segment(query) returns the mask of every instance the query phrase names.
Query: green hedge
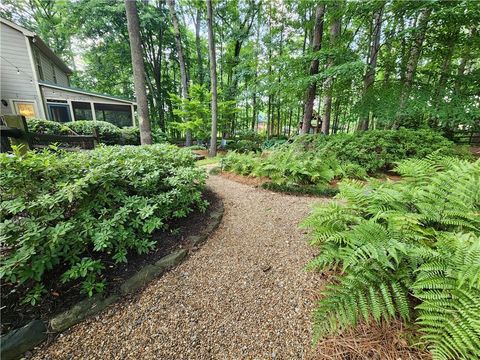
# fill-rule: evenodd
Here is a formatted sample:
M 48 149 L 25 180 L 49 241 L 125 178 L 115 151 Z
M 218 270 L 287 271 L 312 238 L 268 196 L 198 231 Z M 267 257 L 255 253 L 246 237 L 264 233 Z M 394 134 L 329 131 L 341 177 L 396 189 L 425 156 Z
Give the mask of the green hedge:
M 109 145 L 122 144 L 122 132 L 120 128 L 110 123 L 102 121 L 83 120 L 73 121 L 65 124 L 79 135 L 92 135 L 94 127 L 98 132 L 100 142 Z
M 67 135 L 74 134 L 71 129 L 66 125 L 54 121 L 39 119 L 27 119 L 27 124 L 29 132 L 45 134 L 62 135 Z
M 120 142 L 124 145 L 140 145 L 140 131 L 138 127 L 125 127 L 120 129 L 122 138 Z
M 393 169 L 396 162 L 410 158 L 422 158 L 436 151 L 440 155 L 448 156 L 455 155 L 456 151 L 454 143 L 444 137 L 440 133 L 427 129 L 418 130 L 400 129 L 398 130 L 372 130 L 347 134 L 339 134 L 330 136 L 304 137 L 299 137 L 296 143 L 316 152 L 321 156 L 325 154 L 334 155 L 340 163 L 353 163 L 361 166 L 369 173 Z
M 91 295 L 105 286 L 99 275 L 105 267 L 104 261 L 119 263 L 127 261 L 127 255 L 133 251 L 140 254 L 149 252 L 155 245 L 151 235 L 155 230 L 167 229 L 171 219 L 184 217 L 197 208 L 204 209 L 206 205 L 201 195 L 206 176 L 203 170 L 196 167 L 194 158 L 190 151 L 167 145 L 99 147 L 89 152 L 53 153 L 46 150 L 42 152 L 28 152 L 23 158 L 17 153 L 13 155 L 0 154 L 0 186 L 2 193 L 0 208 L 2 247 L 9 250 L 4 252 L 0 265 L 0 277 L 3 282 L 12 284 L 21 290 L 27 288 L 31 290 L 24 300 L 33 304 L 39 300 L 44 290 L 42 280 L 47 273 L 63 273 L 59 281 L 67 282 L 80 279 L 84 293 Z

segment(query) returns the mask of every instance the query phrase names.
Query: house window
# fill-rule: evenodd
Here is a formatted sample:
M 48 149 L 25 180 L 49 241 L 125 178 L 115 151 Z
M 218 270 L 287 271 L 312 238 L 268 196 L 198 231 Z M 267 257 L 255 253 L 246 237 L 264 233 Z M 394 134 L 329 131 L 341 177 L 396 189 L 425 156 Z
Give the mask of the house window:
M 40 80 L 44 80 L 43 70 L 42 68 L 40 56 L 38 49 L 35 48 L 34 51 L 34 56 L 35 64 L 37 68 L 38 77 Z
M 55 67 L 52 61 L 51 64 L 50 62 L 52 72 L 53 80 L 54 83 L 57 84 L 57 79 L 55 69 Z

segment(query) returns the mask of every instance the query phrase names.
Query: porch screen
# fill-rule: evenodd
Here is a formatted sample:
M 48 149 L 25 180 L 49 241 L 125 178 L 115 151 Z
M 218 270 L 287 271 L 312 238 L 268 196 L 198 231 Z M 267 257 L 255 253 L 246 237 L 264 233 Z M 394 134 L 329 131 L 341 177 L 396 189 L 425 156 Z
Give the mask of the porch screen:
M 96 119 L 100 121 L 106 121 L 120 127 L 133 126 L 132 119 L 131 107 L 127 105 L 103 104 L 95 103 L 94 105 L 95 107 Z
M 93 114 L 92 116 L 91 106 L 89 102 L 72 102 L 72 106 L 74 114 L 74 119 L 77 120 L 93 120 Z

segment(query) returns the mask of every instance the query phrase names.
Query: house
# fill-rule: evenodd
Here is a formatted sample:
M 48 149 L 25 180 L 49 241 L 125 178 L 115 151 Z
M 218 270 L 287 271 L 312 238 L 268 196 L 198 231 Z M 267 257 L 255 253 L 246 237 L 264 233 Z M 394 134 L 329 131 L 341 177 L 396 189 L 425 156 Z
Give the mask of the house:
M 69 77 L 73 72 L 36 34 L 8 20 L 0 18 L 0 97 L 1 101 L 0 114 L 4 115 L 11 114 L 23 115 L 27 118 L 38 118 L 51 120 L 59 122 L 66 122 L 78 120 L 100 120 L 109 122 L 121 127 L 134 125 L 134 118 L 135 102 L 109 95 L 95 93 L 71 87 Z

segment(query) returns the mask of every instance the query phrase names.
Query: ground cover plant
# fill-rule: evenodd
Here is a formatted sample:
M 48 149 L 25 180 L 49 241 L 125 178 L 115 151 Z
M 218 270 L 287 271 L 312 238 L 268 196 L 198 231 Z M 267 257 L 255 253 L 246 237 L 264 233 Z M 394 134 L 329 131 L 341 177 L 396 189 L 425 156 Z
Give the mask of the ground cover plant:
M 315 315 L 315 331 L 316 339 L 357 324 L 362 321 L 387 321 L 396 318 L 414 322 L 422 333 L 421 339 L 432 354 L 434 359 L 472 359 L 480 356 L 480 161 L 470 162 L 456 158 L 431 156 L 425 159 L 411 159 L 399 163 L 395 170 L 404 178 L 397 182 L 372 181 L 366 184 L 352 180 L 341 181 L 337 201 L 317 206 L 303 224 L 312 231 L 312 245 L 319 247 L 319 254 L 307 267 L 321 271 L 334 271 L 337 275 L 333 283 L 323 288 Z
M 59 272 L 58 281 L 67 282 L 81 280 L 83 292 L 89 295 L 103 290 L 105 284 L 100 275 L 107 264 L 126 262 L 129 252 L 141 254 L 147 253 L 155 244 L 151 239 L 152 231 L 168 229 L 170 220 L 187 216 L 194 209 L 204 209 L 206 205 L 201 196 L 206 175 L 203 170 L 196 168 L 192 152 L 169 145 L 158 145 L 144 147 L 123 146 L 109 147 L 102 146 L 92 151 L 75 153 L 45 151 L 41 152 L 28 152 L 23 158 L 17 151 L 14 155 L 0 154 L 0 185 L 1 193 L 0 216 L 2 220 L 0 224 L 2 255 L 0 266 L 0 279 L 10 285 L 10 291 L 29 291 L 22 301 L 36 304 L 46 290 L 41 281 L 47 272 Z
M 322 159 L 317 157 L 311 152 L 298 151 L 297 149 L 289 147 L 282 147 L 261 155 L 250 153 L 243 154 L 234 152 L 229 152 L 222 161 L 223 170 L 231 171 L 244 176 L 261 176 L 270 178 L 273 183 L 280 184 L 310 185 L 321 184 L 325 184 L 332 180 L 340 170 L 335 159 Z

